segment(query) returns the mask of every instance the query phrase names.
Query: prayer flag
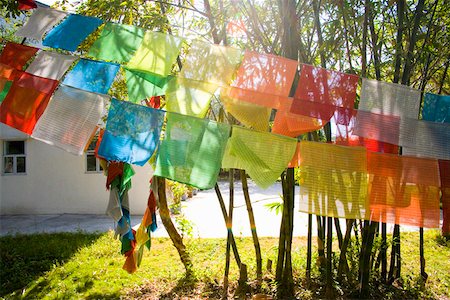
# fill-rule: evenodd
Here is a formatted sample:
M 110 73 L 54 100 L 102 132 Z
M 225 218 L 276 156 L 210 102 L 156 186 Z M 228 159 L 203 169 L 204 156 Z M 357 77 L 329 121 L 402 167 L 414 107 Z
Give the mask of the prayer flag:
M 120 65 L 118 64 L 84 59 L 80 59 L 73 69 L 66 75 L 63 81 L 63 84 L 88 91 L 97 93 L 106 94 L 110 88 L 118 71 L 119 71 Z
M 164 120 L 165 112 L 163 111 L 144 106 L 117 100 L 113 98 L 111 104 L 106 125 L 106 129 L 103 135 L 101 143 L 98 150 L 98 155 L 110 161 L 120 161 L 144 166 L 153 154 L 159 142 L 160 135 Z
M 82 155 L 87 144 L 101 117 L 104 107 L 105 102 L 108 100 L 109 96 L 97 94 L 63 85 L 60 85 L 51 99 L 45 111 L 33 130 L 32 137 L 48 144 L 53 145 L 71 153 L 78 155 Z
M 218 123 L 207 119 L 203 119 L 167 112 L 167 122 L 164 140 L 161 141 L 157 158 L 155 175 L 167 178 L 194 186 L 200 189 L 210 189 L 215 185 L 219 171 L 227 140 L 229 136 L 230 128 L 228 124 Z
M 421 94 L 420 90 L 412 88 L 408 86 L 393 83 L 389 83 L 363 78 L 359 106 L 357 109 L 382 115 L 395 116 L 402 118 L 410 118 L 417 119 L 419 114 L 420 98 Z
M 361 147 L 349 147 L 317 142 L 301 141 L 299 147 L 301 179 L 303 177 L 303 182 L 301 186 L 307 189 L 307 195 L 300 195 L 300 201 L 299 210 L 307 213 L 337 218 L 356 219 L 367 219 L 369 216 L 369 208 L 367 194 L 367 153 L 365 148 Z
M 10 66 L 18 70 L 22 70 L 24 66 L 35 54 L 39 49 L 37 48 L 25 45 L 13 43 L 14 42 L 8 42 L 1 52 L 0 57 L 0 63 Z
M 293 100 L 292 98 L 287 98 L 287 101 L 280 105 L 276 113 L 272 129 L 273 133 L 279 134 L 291 137 L 296 137 L 302 134 L 319 129 L 325 124 L 319 119 L 297 114 L 291 113 L 290 110 Z
M 443 215 L 442 234 L 445 235 L 450 235 L 450 160 L 439 160 L 439 171 L 441 184 L 442 206 Z
M 291 108 L 290 112 L 319 119 L 327 123 L 338 108 L 353 109 L 356 96 L 356 89 L 359 78 L 358 76 L 311 66 L 303 64 L 301 68 L 300 78 Z
M 409 155 L 439 159 L 450 160 L 450 123 L 439 123 L 407 118 L 402 120 L 400 138 L 400 143 L 403 147 L 403 153 Z
M 268 54 L 261 54 L 256 52 L 246 51 L 242 62 L 239 68 L 235 79 L 227 93 L 230 97 L 259 105 L 277 109 L 281 105 L 280 102 L 287 101 L 286 98 L 289 94 L 295 75 L 298 65 L 297 61 L 274 55 Z
M 165 77 L 150 73 L 146 73 L 131 69 L 125 68 L 126 81 L 128 94 L 128 100 L 134 103 L 139 103 L 143 100 L 155 96 L 164 95 L 167 86 L 169 81 L 173 79 L 171 76 Z
M 57 10 L 50 8 L 38 7 L 29 18 L 27 22 L 15 33 L 17 36 L 34 39 L 40 41 L 41 41 L 44 34 L 51 30 L 55 25 L 65 18 L 69 14 L 66 12 Z
M 369 190 L 370 208 L 371 213 L 370 220 L 379 222 L 392 223 L 402 225 L 433 228 L 439 227 L 439 173 L 437 160 L 428 159 L 369 152 L 368 157 Z
M 116 24 L 117 23 L 107 22 L 100 34 L 100 36 L 93 44 L 89 51 L 89 55 L 97 59 L 111 61 L 115 61 L 119 63 L 125 63 L 129 61 L 142 42 L 145 31 L 144 29 L 130 25 Z
M 166 107 L 167 111 L 193 116 L 200 118 L 204 118 L 209 110 L 211 99 L 217 89 L 217 85 L 204 82 L 200 82 L 178 77 L 168 83 L 166 91 Z
M 296 150 L 297 140 L 292 138 L 287 137 L 266 132 L 260 132 L 247 129 L 237 126 L 232 126 L 232 135 L 228 141 L 224 157 L 222 163 L 222 168 L 229 168 L 244 169 L 258 186 L 265 189 L 274 183 L 288 165 Z
M 255 130 L 260 131 L 268 131 L 269 127 L 269 121 L 271 112 L 270 108 L 253 104 L 248 102 L 238 100 L 230 97 L 225 94 L 221 94 L 221 102 L 223 103 L 225 110 L 236 118 L 240 122 L 246 126 Z
M 27 134 L 31 134 L 38 120 L 41 116 L 46 108 L 51 95 L 58 85 L 58 81 L 40 77 L 30 74 L 24 72 L 19 79 L 13 82 L 7 95 L 1 104 L 0 109 L 0 121 Z
M 142 71 L 154 73 L 159 75 L 166 76 L 170 74 L 174 63 L 175 63 L 181 49 L 183 39 L 182 38 L 167 34 L 158 32 L 146 31 L 141 44 L 127 65 L 130 68 Z
M 422 120 L 444 123 L 450 123 L 450 95 L 438 95 L 429 93 L 425 93 L 424 97 L 422 115 Z
M 46 36 L 43 41 L 43 45 L 54 48 L 62 49 L 70 51 L 76 51 L 78 46 L 93 32 L 104 22 L 98 18 L 74 14 L 69 14 L 69 16 L 62 22 L 50 31 Z
M 196 41 L 194 41 L 191 45 L 182 69 L 178 77 L 214 84 L 221 86 L 228 85 L 231 81 L 236 69 L 241 61 L 241 50 L 234 48 Z
M 68 69 L 77 58 L 74 56 L 66 55 L 53 52 L 41 51 L 25 71 L 29 73 L 38 76 L 56 80 L 60 80 Z

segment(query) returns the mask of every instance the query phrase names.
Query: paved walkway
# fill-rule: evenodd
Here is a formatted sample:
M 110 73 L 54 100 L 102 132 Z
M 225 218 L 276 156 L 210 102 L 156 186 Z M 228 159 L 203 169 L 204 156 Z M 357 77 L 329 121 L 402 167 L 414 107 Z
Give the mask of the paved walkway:
M 101 215 L 60 214 L 58 215 L 6 215 L 0 216 L 0 235 L 21 233 L 28 234 L 42 232 L 75 232 L 79 231 L 92 232 L 105 232 L 114 229 L 114 222 L 109 216 Z M 194 197 L 182 202 L 182 211 L 185 217 L 192 224 L 194 237 L 208 238 L 219 237 L 226 237 L 227 233 L 226 227 L 214 189 L 205 191 L 201 191 Z M 249 181 L 249 191 L 253 208 L 258 236 L 263 237 L 278 237 L 282 217 L 267 208 L 266 204 L 281 201 L 281 184 L 277 183 L 265 190 L 258 188 L 253 182 Z M 251 236 L 247 210 L 240 183 L 235 183 L 233 221 L 233 231 L 235 236 Z M 307 236 L 307 214 L 301 213 L 294 209 L 294 236 Z M 158 228 L 153 237 L 168 237 L 158 215 Z M 223 182 L 219 184 L 225 202 L 228 209 L 228 184 Z M 143 216 L 134 215 L 132 219 L 132 225 L 137 227 Z M 295 204 L 297 204 L 300 193 L 299 187 L 296 187 L 296 199 Z M 313 234 L 317 233 L 315 222 L 313 220 Z M 416 230 L 416 229 L 402 226 L 402 230 Z M 345 223 L 341 220 L 341 227 L 345 232 Z

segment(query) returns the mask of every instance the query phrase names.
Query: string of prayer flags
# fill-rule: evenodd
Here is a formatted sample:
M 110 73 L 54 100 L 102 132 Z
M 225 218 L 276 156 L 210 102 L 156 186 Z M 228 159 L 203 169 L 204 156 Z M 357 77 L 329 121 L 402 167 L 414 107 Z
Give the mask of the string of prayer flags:
M 169 75 L 171 73 L 173 64 L 175 63 L 180 52 L 183 39 L 175 36 L 158 32 L 146 31 L 143 37 L 142 42 L 127 65 L 130 68 L 142 71 L 149 72 L 160 75 L 165 76 Z
M 200 118 L 204 118 L 208 112 L 212 97 L 217 89 L 217 85 L 204 82 L 195 81 L 178 77 L 170 81 L 167 85 L 165 99 L 166 97 L 166 107 L 167 111 L 179 113 L 185 115 L 194 116 Z
M 230 131 L 230 125 L 215 122 L 207 119 L 201 119 L 189 116 L 168 112 L 166 129 L 164 138 L 159 145 L 159 150 L 156 163 L 155 175 L 167 178 L 203 189 L 209 189 L 215 186 L 220 169 L 220 167 L 226 144 Z
M 295 75 L 298 65 L 297 61 L 270 54 L 261 54 L 256 52 L 246 51 L 242 62 L 237 72 L 236 77 L 231 86 L 227 94 L 233 98 L 276 109 L 280 106 L 280 102 L 286 101 L 285 97 L 288 97 Z
M 322 128 L 324 124 L 320 119 L 310 117 L 296 114 L 290 112 L 290 108 L 294 99 L 288 98 L 278 109 L 275 117 L 272 129 L 273 133 L 279 134 L 291 137 L 296 137 L 302 134 L 316 130 Z
M 217 45 L 198 41 L 194 41 L 191 45 L 180 73 L 179 72 L 179 77 L 223 86 L 229 85 L 233 75 L 238 66 L 241 61 L 241 50 L 234 48 Z
M 164 95 L 168 82 L 174 78 L 170 76 L 166 77 L 160 76 L 156 74 L 148 73 L 130 69 L 125 68 L 126 84 L 127 85 L 128 99 L 131 102 L 135 103 L 139 103 L 146 98 L 150 98 L 154 96 Z
M 358 76 L 303 64 L 301 68 L 299 83 L 296 91 L 294 97 L 290 112 L 319 119 L 327 123 L 334 114 L 336 110 L 340 109 L 341 113 L 345 113 L 346 109 L 353 109 L 356 96 L 356 90 L 359 78 Z
M 439 168 L 439 172 L 441 184 L 441 196 L 443 216 L 442 233 L 444 235 L 450 235 L 450 160 L 438 160 Z
M 114 61 L 120 63 L 125 63 L 129 61 L 142 42 L 143 37 L 145 33 L 144 29 L 130 25 L 126 25 L 109 22 L 104 25 L 104 26 L 98 39 L 94 43 L 89 50 L 89 55 L 99 60 Z
M 135 173 L 131 165 L 120 162 L 110 162 L 107 169 L 107 180 L 106 185 L 107 189 L 111 191 L 106 213 L 112 217 L 117 223 L 115 227 L 116 234 L 118 234 L 122 237 L 127 236 L 132 240 L 133 236 L 131 232 L 130 211 L 128 192 L 131 188 L 131 178 Z
M 93 32 L 104 22 L 100 18 L 85 16 L 77 14 L 69 14 L 67 18 L 49 32 L 43 40 L 43 45 L 49 47 L 71 51 L 76 51 L 79 45 Z
M 368 159 L 367 168 L 369 175 L 369 191 L 370 209 L 371 213 L 370 220 L 379 222 L 392 223 L 402 225 L 433 228 L 439 227 L 439 185 L 440 185 L 438 164 L 437 160 L 394 155 L 371 152 L 368 152 L 367 161 Z
M 120 161 L 144 166 L 153 154 L 158 144 L 164 120 L 165 112 L 163 111 L 144 106 L 117 100 L 113 98 L 111 104 L 106 125 L 106 129 L 103 135 L 101 143 L 98 150 L 98 155 L 110 161 Z
M 267 188 L 275 182 L 289 163 L 295 152 L 297 144 L 297 140 L 295 139 L 279 135 L 272 134 L 268 132 L 259 132 L 236 126 L 232 126 L 232 134 L 228 142 L 222 162 L 222 168 L 227 168 L 244 169 L 258 186 L 262 188 Z
M 55 92 L 42 116 L 37 123 L 32 134 L 33 138 L 55 146 L 77 155 L 82 155 L 101 117 L 105 104 L 109 97 L 105 95 L 93 93 L 63 85 L 60 86 Z
M 120 64 L 96 61 L 84 59 L 80 59 L 75 66 L 65 77 L 62 83 L 77 88 L 96 93 L 107 94 L 108 90 L 109 90 L 120 67 Z
M 267 107 L 257 105 L 247 102 L 232 98 L 226 95 L 226 92 L 221 94 L 221 101 L 224 106 L 225 110 L 232 115 L 241 123 L 248 127 L 258 131 L 268 131 L 269 127 L 269 121 L 271 113 L 271 109 Z
M 8 42 L 3 49 L 0 55 L 0 63 L 3 64 L 8 65 L 18 70 L 22 70 L 25 65 L 36 53 L 40 49 L 33 47 L 29 46 L 15 43 L 11 42 Z
M 305 141 L 301 141 L 299 150 L 300 158 L 300 176 L 303 182 L 302 186 L 308 190 L 307 195 L 300 195 L 300 201 L 299 210 L 307 213 L 325 216 L 350 219 L 367 219 L 369 215 L 367 192 L 367 168 L 366 149 L 362 147 L 348 147 L 323 143 Z
M 73 56 L 56 53 L 54 52 L 42 51 L 37 54 L 35 58 L 25 71 L 29 73 L 38 76 L 56 80 L 60 80 L 72 64 L 77 58 Z
M 34 39 L 40 41 L 41 41 L 45 33 L 49 31 L 57 24 L 63 20 L 68 14 L 67 12 L 57 10 L 49 8 L 38 7 L 29 18 L 27 21 L 15 34 L 17 36 Z
M 450 95 L 438 95 L 429 93 L 425 93 L 423 102 L 422 119 L 428 121 L 444 123 L 450 123 Z
M 439 123 L 407 118 L 402 120 L 400 138 L 400 143 L 403 147 L 403 154 L 424 157 L 434 158 L 439 159 L 450 160 L 450 123 Z
M 59 82 L 55 80 L 50 79 L 37 76 L 23 72 L 19 79 L 13 82 L 8 92 L 0 107 L 0 122 L 8 125 L 30 135 L 35 127 L 36 123 L 43 113 L 46 108 L 51 95 L 56 88 Z

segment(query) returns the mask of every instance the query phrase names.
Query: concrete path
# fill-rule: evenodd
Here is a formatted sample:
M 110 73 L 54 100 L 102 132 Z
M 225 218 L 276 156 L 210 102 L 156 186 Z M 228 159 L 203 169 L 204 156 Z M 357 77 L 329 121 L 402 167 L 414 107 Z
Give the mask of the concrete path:
M 75 232 L 79 231 L 92 232 L 105 232 L 114 229 L 114 222 L 109 216 L 101 215 L 62 214 L 58 215 L 0 215 L 0 236 L 19 233 L 28 234 L 42 232 Z M 225 223 L 215 191 L 213 190 L 199 191 L 197 195 L 182 202 L 182 213 L 193 227 L 193 236 L 203 238 L 226 237 L 227 233 Z M 266 207 L 267 204 L 281 201 L 281 184 L 277 183 L 265 190 L 258 188 L 253 182 L 249 180 L 249 191 L 253 208 L 258 236 L 263 237 L 278 237 L 281 220 L 281 214 L 277 215 Z M 235 197 L 233 217 L 233 232 L 236 237 L 242 236 L 244 237 L 251 236 L 249 221 L 241 184 L 236 181 L 234 193 Z M 301 213 L 294 209 L 294 236 L 307 236 L 307 214 Z M 229 187 L 227 183 L 221 182 L 219 186 L 228 210 Z M 158 215 L 158 228 L 153 236 L 158 237 L 168 237 Z M 134 215 L 132 219 L 132 225 L 137 227 L 143 216 Z M 300 190 L 297 185 L 295 205 L 297 205 Z M 313 218 L 313 235 L 317 234 L 315 218 Z M 345 231 L 345 221 L 340 221 L 342 231 Z M 418 229 L 402 226 L 402 230 L 418 230 Z M 388 230 L 393 229 L 391 224 Z

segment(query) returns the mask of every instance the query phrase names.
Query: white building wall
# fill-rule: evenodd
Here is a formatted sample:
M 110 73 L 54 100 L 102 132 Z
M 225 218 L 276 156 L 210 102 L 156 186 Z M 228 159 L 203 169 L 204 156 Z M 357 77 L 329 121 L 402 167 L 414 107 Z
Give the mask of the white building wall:
M 33 139 L 26 139 L 26 174 L 16 175 L 0 175 L 0 214 L 60 214 L 64 213 L 79 214 L 105 214 L 109 193 L 105 188 L 106 177 L 101 173 L 86 173 L 86 157 L 73 155 L 58 148 Z M 153 169 L 148 165 L 141 167 L 132 165 L 136 173 L 132 180 L 132 188 L 129 195 L 131 211 L 133 215 L 145 213 L 149 189 L 149 180 Z M 0 151 L 3 151 L 3 140 L 0 140 Z

